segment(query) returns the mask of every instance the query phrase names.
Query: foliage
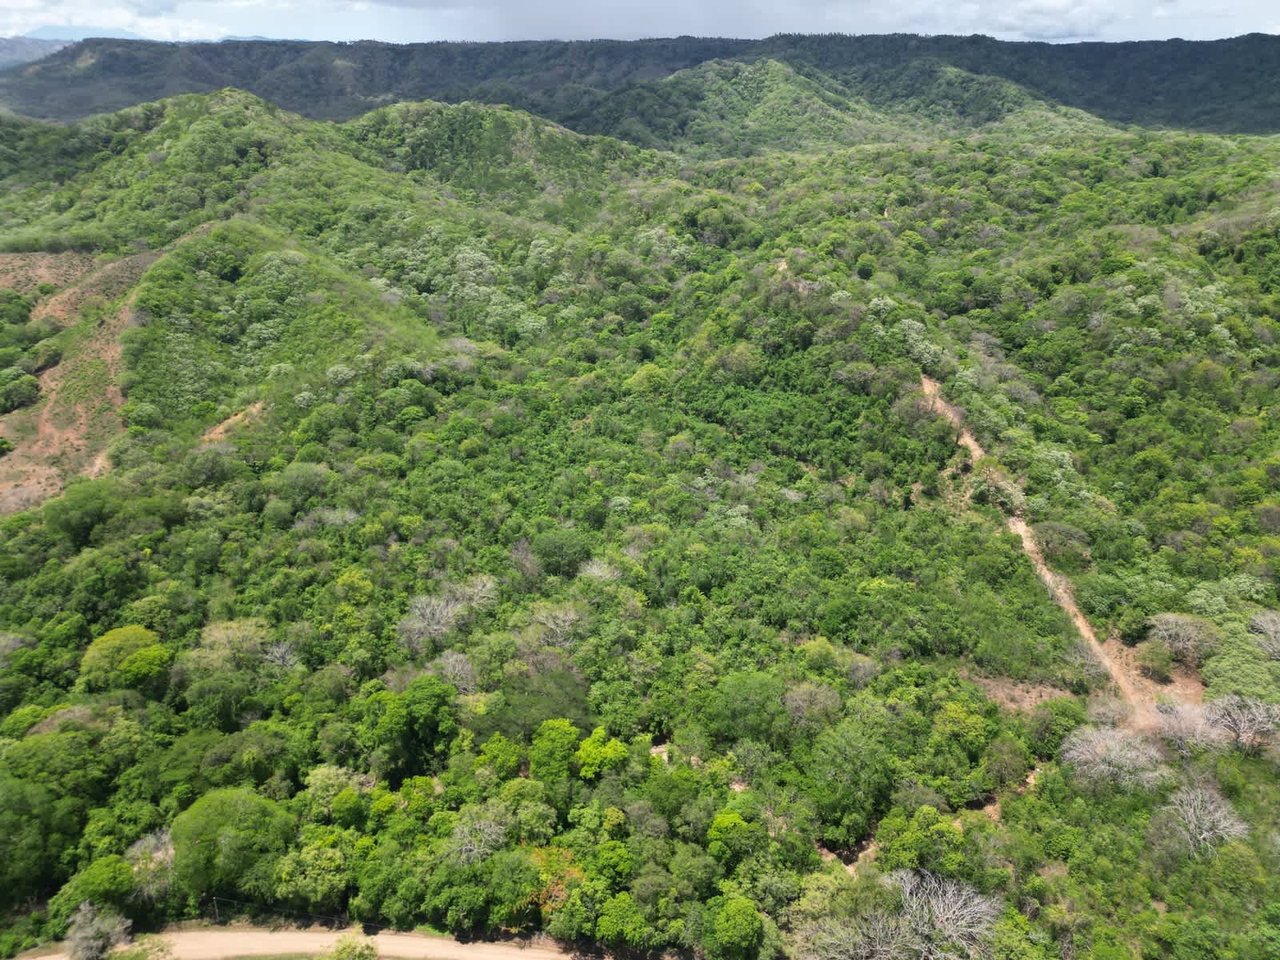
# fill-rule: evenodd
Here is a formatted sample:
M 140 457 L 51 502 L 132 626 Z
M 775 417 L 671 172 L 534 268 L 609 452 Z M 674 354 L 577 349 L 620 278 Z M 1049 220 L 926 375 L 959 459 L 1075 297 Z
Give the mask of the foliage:
M 239 91 L 173 98 L 61 128 L 3 120 L 22 149 L 0 161 L 0 245 L 14 251 L 80 248 L 147 268 L 50 338 L 38 319 L 58 287 L 5 297 L 1 368 L 39 379 L 66 336 L 110 337 L 96 320 L 128 303 L 118 377 L 121 425 L 105 472 L 0 525 L 0 953 L 53 936 L 85 900 L 149 926 L 196 915 L 209 896 L 239 899 L 250 913 L 320 913 L 403 929 L 425 924 L 463 935 L 527 934 L 737 960 L 796 955 L 1185 955 L 1268 956 L 1279 872 L 1275 858 L 1276 600 L 1276 222 L 1265 197 L 1278 154 L 1271 140 L 1112 128 L 1000 80 L 1016 54 L 979 39 L 932 38 L 951 60 L 850 67 L 839 55 L 860 43 L 888 58 L 901 39 L 780 38 L 748 64 L 730 40 L 580 47 L 579 81 L 528 89 L 588 132 L 613 130 L 644 145 L 576 134 L 518 110 L 432 104 L 385 106 L 343 125 L 307 121 Z M 1018 510 L 1095 625 L 1204 676 L 1206 704 L 1161 704 L 1150 732 L 1107 726 L 1101 671 L 1007 529 L 1007 510 Z M 423 80 L 462 94 L 484 72 L 525 80 L 559 64 L 561 47 L 476 48 Z M 920 386 L 932 375 L 991 455 L 973 462 Z M 4 422 L 14 464 L 42 449 L 10 424 L 64 425 L 54 399 Z M 658 50 L 675 77 L 601 66 L 627 49 Z M 230 43 L 209 54 L 230 69 L 244 50 Z M 354 64 L 389 52 L 342 48 Z

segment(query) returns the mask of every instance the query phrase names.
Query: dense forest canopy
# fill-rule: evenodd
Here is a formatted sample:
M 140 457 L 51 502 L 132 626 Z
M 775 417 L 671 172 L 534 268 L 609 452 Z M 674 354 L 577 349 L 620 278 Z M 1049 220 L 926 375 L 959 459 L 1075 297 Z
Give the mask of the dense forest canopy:
M 0 954 L 125 916 L 140 930 L 205 914 L 220 897 L 249 914 L 297 919 L 318 915 L 482 937 L 543 932 L 566 944 L 733 960 L 907 957 L 1270 959 L 1280 950 L 1280 597 L 1280 216 L 1276 138 L 1116 126 L 1107 121 L 1272 130 L 1271 86 L 1233 94 L 1278 41 L 1050 48 L 966 38 L 787 38 L 492 46 L 82 43 L 3 83 L 2 95 L 61 117 L 83 82 L 106 104 L 227 81 L 276 94 L 283 107 L 236 88 L 167 97 L 65 125 L 0 116 L 0 881 Z M 1147 63 L 1187 99 L 1127 97 L 1089 113 L 1110 75 L 1100 62 Z M 426 93 L 469 102 L 384 103 Z
M 1112 122 L 1223 133 L 1280 133 L 1280 36 L 1255 34 L 1224 40 L 1061 44 L 999 41 L 985 36 L 898 36 L 780 35 L 760 40 L 686 37 L 631 41 L 389 44 L 377 42 L 245 41 L 162 43 L 141 40 L 91 39 L 74 44 L 37 63 L 0 71 L 0 107 L 32 117 L 71 120 L 173 95 L 237 86 L 311 118 L 346 119 L 396 100 L 476 101 L 514 105 L 582 130 L 630 138 L 616 113 L 622 104 L 642 111 L 660 101 L 667 110 L 715 92 L 700 90 L 700 69 L 722 60 L 745 66 L 772 59 L 813 78 L 813 82 L 883 110 L 929 116 L 962 128 L 1004 113 L 1019 96 L 1084 110 Z M 658 119 L 668 126 L 679 121 L 665 111 Z M 692 81 L 679 79 L 688 70 L 696 71 Z

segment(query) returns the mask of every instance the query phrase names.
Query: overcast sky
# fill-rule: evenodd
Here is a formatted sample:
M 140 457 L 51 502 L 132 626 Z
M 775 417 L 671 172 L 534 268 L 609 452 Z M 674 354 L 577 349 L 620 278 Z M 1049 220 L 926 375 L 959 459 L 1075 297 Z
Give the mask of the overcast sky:
M 73 0 L 0 0 L 0 36 L 21 34 L 43 26 L 90 26 L 127 31 L 157 39 L 195 39 L 244 36 L 345 40 L 378 39 L 389 41 L 620 38 L 690 35 L 752 37 L 791 32 L 986 34 L 1006 39 L 1101 40 L 1228 37 L 1250 32 L 1280 33 L 1280 4 L 1275 0 L 733 0 L 436 0 Z

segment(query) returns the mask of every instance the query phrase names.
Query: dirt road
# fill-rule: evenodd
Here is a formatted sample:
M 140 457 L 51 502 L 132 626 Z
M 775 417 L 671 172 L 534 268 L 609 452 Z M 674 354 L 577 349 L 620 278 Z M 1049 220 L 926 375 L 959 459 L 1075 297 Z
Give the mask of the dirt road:
M 172 960 L 221 960 L 225 958 L 262 957 L 305 954 L 318 955 L 331 950 L 341 937 L 352 932 L 318 929 L 296 930 L 266 930 L 242 928 L 199 928 L 168 931 L 162 934 L 169 947 Z M 448 938 L 406 933 L 380 933 L 369 938 L 381 957 L 409 960 L 564 960 L 572 955 L 551 945 L 533 945 L 516 942 L 461 942 Z M 31 960 L 70 960 L 64 952 L 30 954 Z
M 1120 695 L 1131 710 L 1130 725 L 1144 730 L 1154 725 L 1156 716 L 1153 702 L 1142 693 L 1138 679 L 1108 646 L 1099 640 L 1092 626 L 1077 605 L 1071 586 L 1067 580 L 1049 568 L 1029 524 L 1021 516 L 1014 514 L 1006 517 L 1007 528 L 1018 537 L 1025 553 L 1056 604 L 1066 613 L 1080 635 L 1109 674 Z M 965 424 L 962 412 L 942 397 L 939 382 L 922 375 L 921 387 L 933 410 L 947 418 L 959 432 L 958 441 L 975 461 L 988 455 Z

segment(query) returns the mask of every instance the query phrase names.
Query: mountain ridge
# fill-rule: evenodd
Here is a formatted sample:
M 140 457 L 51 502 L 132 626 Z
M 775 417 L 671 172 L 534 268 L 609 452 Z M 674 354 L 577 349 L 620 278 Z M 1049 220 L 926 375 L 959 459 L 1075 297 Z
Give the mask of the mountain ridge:
M 874 104 L 899 104 L 910 99 L 923 78 L 914 64 L 927 61 L 1015 84 L 1038 99 L 1086 110 L 1108 121 L 1229 133 L 1262 133 L 1280 130 L 1280 91 L 1268 80 L 1280 72 L 1280 37 L 1256 34 L 1215 41 L 1142 41 L 1059 45 L 1029 41 L 1002 41 L 983 37 L 892 35 L 780 35 L 760 40 L 683 37 L 659 40 L 396 44 L 378 42 L 226 41 L 215 43 L 168 43 L 99 39 L 80 42 L 37 62 L 0 73 L 0 102 L 16 113 L 63 121 L 173 94 L 236 86 L 318 119 L 345 119 L 392 100 L 501 101 L 562 122 L 596 99 L 630 85 L 649 83 L 713 60 L 772 59 L 825 73 Z

